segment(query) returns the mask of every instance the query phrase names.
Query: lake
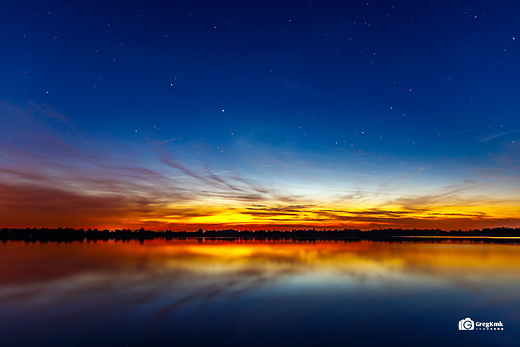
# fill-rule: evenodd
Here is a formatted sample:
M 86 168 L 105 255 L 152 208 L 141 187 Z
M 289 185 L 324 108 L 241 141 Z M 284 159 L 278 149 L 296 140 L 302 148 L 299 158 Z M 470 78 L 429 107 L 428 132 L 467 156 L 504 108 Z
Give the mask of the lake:
M 313 241 L 283 241 L 179 239 L 173 240 L 49 243 L 0 242 L 0 344 L 4 346 L 129 346 L 173 345 L 182 346 L 365 346 L 397 345 L 430 346 L 505 346 L 520 345 L 520 246 L 512 244 L 457 242 L 448 239 L 435 242 Z M 474 321 L 474 330 L 459 331 L 459 321 L 467 318 Z M 501 322 L 504 329 L 477 327 L 478 322 Z

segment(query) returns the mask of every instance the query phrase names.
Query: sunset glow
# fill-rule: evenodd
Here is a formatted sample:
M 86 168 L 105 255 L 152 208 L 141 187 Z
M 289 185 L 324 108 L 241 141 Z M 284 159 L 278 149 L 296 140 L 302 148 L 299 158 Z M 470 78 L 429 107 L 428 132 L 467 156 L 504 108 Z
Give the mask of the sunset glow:
M 59 1 L 51 6 L 14 1 L 0 14 L 7 27 L 2 39 L 4 69 L 0 76 L 0 203 L 2 228 L 46 227 L 160 229 L 185 230 L 237 228 L 251 229 L 336 228 L 416 228 L 467 229 L 499 226 L 520 227 L 520 91 L 519 36 L 517 18 L 507 5 L 487 4 L 460 6 L 445 1 L 437 4 L 366 4 L 344 1 L 279 4 L 268 9 L 256 4 L 165 3 L 158 6 L 102 2 L 83 7 Z

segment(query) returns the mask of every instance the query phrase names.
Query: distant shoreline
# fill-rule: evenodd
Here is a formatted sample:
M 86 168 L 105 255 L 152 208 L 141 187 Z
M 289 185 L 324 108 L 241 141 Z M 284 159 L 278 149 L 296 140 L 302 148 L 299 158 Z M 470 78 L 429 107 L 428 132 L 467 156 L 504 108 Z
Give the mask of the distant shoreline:
M 464 231 L 447 231 L 436 229 L 376 229 L 364 231 L 357 229 L 327 230 L 303 229 L 283 231 L 279 230 L 211 230 L 191 232 L 181 231 L 153 231 L 142 228 L 138 230 L 123 229 L 119 230 L 76 229 L 66 228 L 49 229 L 45 228 L 39 229 L 11 229 L 5 228 L 0 230 L 0 241 L 5 242 L 9 241 L 42 242 L 107 241 L 111 240 L 124 242 L 133 240 L 140 241 L 160 239 L 170 240 L 181 239 L 216 240 L 249 240 L 321 241 L 327 240 L 336 241 L 359 241 L 363 240 L 389 242 L 460 242 L 483 243 L 501 243 L 520 244 L 520 228 L 501 228 L 479 229 Z

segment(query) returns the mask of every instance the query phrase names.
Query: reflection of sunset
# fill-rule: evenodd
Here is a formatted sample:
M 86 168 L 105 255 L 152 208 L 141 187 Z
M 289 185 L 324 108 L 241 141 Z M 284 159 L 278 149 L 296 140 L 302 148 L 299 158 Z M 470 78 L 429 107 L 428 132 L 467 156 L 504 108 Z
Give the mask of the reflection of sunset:
M 520 297 L 520 249 L 516 246 L 499 244 L 388 242 L 355 241 L 351 242 L 319 241 L 315 242 L 220 240 L 202 239 L 113 242 L 32 243 L 10 242 L 0 244 L 0 312 L 0 327 L 19 326 L 25 328 L 47 322 L 66 331 L 71 320 L 79 326 L 91 326 L 99 322 L 101 331 L 107 326 L 131 327 L 145 332 L 163 329 L 176 339 L 182 332 L 191 331 L 190 336 L 200 336 L 192 328 L 208 322 L 206 331 L 216 331 L 215 322 L 225 322 L 232 334 L 241 329 L 248 339 L 252 332 L 264 333 L 266 329 L 276 330 L 287 322 L 296 324 L 297 335 L 304 332 L 297 323 L 310 316 L 315 326 L 321 322 L 352 326 L 378 321 L 391 322 L 399 316 L 410 322 L 439 314 L 450 324 L 477 307 L 489 310 L 500 309 L 505 315 L 497 317 L 512 325 Z
M 444 283 L 465 281 L 469 284 L 478 282 L 484 278 L 516 283 L 520 281 L 520 252 L 516 246 L 485 244 L 415 243 L 386 243 L 365 241 L 357 242 L 225 241 L 210 241 L 184 240 L 164 241 L 157 240 L 146 242 L 142 245 L 136 242 L 99 242 L 89 244 L 73 243 L 69 245 L 9 243 L 3 246 L 0 256 L 0 283 L 6 285 L 29 280 L 69 277 L 91 267 L 102 273 L 144 267 L 148 274 L 170 274 L 179 280 L 183 279 L 209 276 L 219 282 L 219 276 L 237 276 L 243 278 L 263 276 L 275 282 L 289 279 L 304 278 L 307 283 L 329 277 L 335 282 L 358 283 L 360 277 L 383 283 L 395 281 L 412 284 L 431 282 Z M 61 260 L 67 256 L 67 263 Z
M 520 1 L 355 1 L 242 1 L 3 0 L 0 11 L 0 346 L 56 346 L 167 346 L 216 347 L 476 346 L 515 345 L 520 339 Z M 458 319 L 504 319 L 508 328 L 503 335 L 455 334 Z

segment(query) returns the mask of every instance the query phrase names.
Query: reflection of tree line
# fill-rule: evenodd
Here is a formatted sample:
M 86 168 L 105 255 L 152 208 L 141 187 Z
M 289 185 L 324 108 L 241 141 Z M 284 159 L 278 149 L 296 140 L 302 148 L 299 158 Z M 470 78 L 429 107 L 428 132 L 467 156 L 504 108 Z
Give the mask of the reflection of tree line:
M 218 230 L 199 230 L 195 232 L 179 231 L 154 231 L 141 228 L 137 230 L 125 229 L 112 230 L 60 228 L 53 229 L 45 228 L 7 229 L 9 228 L 0 229 L 0 240 L 50 241 L 117 240 L 147 240 L 159 238 L 193 238 L 208 239 L 223 238 L 250 239 L 310 239 L 368 239 L 380 240 L 413 237 L 428 237 L 432 238 L 439 237 L 480 237 L 479 241 L 495 242 L 495 240 L 485 238 L 492 237 L 520 237 L 520 228 L 513 228 L 501 227 L 497 228 L 473 229 L 468 231 L 456 230 L 449 231 L 437 229 L 374 229 L 370 230 L 350 229 L 335 229 L 331 230 L 314 228 L 310 229 L 276 230 L 236 230 L 232 229 Z M 520 242 L 520 240 L 511 240 L 507 242 Z

